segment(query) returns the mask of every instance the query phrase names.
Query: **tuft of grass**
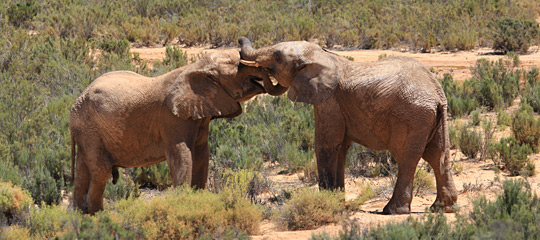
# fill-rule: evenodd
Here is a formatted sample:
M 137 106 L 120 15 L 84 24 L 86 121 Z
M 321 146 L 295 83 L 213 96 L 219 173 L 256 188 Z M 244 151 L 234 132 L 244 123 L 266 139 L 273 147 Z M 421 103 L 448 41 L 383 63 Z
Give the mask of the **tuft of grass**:
M 413 191 L 415 196 L 420 196 L 426 192 L 426 191 L 434 189 L 434 186 L 433 177 L 429 175 L 429 173 L 423 169 L 420 168 L 415 172 L 413 186 Z
M 346 210 L 351 211 L 357 211 L 361 210 L 361 205 L 370 199 L 374 197 L 376 193 L 375 192 L 371 186 L 371 185 L 367 183 L 363 183 L 361 187 L 361 195 L 355 199 L 351 201 L 346 202 L 345 205 Z

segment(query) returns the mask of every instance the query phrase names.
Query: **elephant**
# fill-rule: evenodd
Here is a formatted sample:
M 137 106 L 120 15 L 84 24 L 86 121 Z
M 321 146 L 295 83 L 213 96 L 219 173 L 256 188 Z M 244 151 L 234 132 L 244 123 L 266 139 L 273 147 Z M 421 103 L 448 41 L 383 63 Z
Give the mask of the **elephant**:
M 283 94 L 287 89 L 283 87 L 272 87 L 267 72 L 260 69 L 239 64 L 240 57 L 238 51 L 226 50 L 209 54 L 195 62 L 154 78 L 146 77 L 130 71 L 118 71 L 107 73 L 94 80 L 81 94 L 71 108 L 70 118 L 72 173 L 74 180 L 73 207 L 91 214 L 103 209 L 103 194 L 107 181 L 112 174 L 114 184 L 118 178 L 118 168 L 140 167 L 158 163 L 166 160 L 170 168 L 173 186 L 188 184 L 196 188 L 204 188 L 207 180 L 209 161 L 208 137 L 210 120 L 216 118 L 232 118 L 242 113 L 240 102 L 246 101 L 258 94 L 267 93 L 274 95 Z
M 344 189 L 345 162 L 348 151 L 353 141 L 373 150 L 388 150 L 396 161 L 398 166 L 397 181 L 391 198 L 383 210 L 383 214 L 402 214 L 410 212 L 414 177 L 418 161 L 422 158 L 428 162 L 432 168 L 436 179 L 437 195 L 435 202 L 430 208 L 435 211 L 453 212 L 453 206 L 457 200 L 457 193 L 450 170 L 447 101 L 443 89 L 430 71 L 416 60 L 406 57 L 388 57 L 375 62 L 354 62 L 320 47 L 316 44 L 303 41 L 284 42 L 258 49 L 253 48 L 249 39 L 242 37 L 238 40 L 241 47 L 241 63 L 248 66 L 263 68 L 279 83 L 273 87 L 287 87 L 289 100 L 314 104 L 315 132 L 315 149 L 317 164 L 319 189 Z

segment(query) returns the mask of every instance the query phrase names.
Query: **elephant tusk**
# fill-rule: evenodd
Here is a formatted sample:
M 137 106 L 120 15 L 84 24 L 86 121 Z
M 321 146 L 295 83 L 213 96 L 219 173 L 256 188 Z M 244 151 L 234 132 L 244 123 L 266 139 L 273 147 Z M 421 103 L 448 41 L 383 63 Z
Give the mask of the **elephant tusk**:
M 247 66 L 258 67 L 260 67 L 260 65 L 254 61 L 245 60 L 241 59 L 240 62 L 241 63 Z

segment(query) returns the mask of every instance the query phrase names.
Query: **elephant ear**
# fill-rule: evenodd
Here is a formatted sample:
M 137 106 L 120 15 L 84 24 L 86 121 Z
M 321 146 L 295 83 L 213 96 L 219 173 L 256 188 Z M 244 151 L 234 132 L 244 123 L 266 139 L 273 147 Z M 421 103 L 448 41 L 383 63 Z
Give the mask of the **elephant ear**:
M 336 61 L 335 57 L 322 53 L 315 53 L 313 57 L 314 61 L 303 66 L 301 68 L 295 75 L 290 87 L 288 94 L 289 99 L 293 101 L 303 102 L 311 104 L 320 104 L 333 94 L 339 82 L 339 73 L 337 70 Z
M 174 115 L 182 119 L 192 119 L 194 120 L 209 117 L 217 118 L 222 117 L 233 117 L 241 114 L 242 110 L 240 104 L 230 97 L 220 85 L 209 76 L 200 72 L 193 72 L 180 77 L 169 90 L 165 99 L 167 106 Z

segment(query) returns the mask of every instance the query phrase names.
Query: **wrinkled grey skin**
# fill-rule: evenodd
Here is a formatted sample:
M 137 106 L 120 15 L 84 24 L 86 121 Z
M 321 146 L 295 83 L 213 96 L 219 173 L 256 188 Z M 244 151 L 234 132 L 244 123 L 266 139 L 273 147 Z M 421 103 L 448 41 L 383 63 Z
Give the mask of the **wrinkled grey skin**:
M 103 195 L 106 183 L 112 173 L 114 184 L 118 177 L 118 167 L 124 168 L 145 166 L 158 163 L 166 160 L 171 170 L 173 185 L 189 184 L 194 187 L 204 188 L 207 180 L 209 159 L 208 138 L 210 120 L 214 118 L 238 116 L 242 111 L 239 102 L 247 101 L 254 96 L 266 92 L 278 95 L 283 93 L 286 88 L 267 88 L 267 91 L 257 81 L 267 82 L 266 86 L 271 86 L 271 81 L 263 69 L 239 65 L 239 55 L 237 51 L 225 51 L 204 56 L 199 61 L 151 79 L 129 71 L 118 71 L 105 74 L 97 79 L 85 89 L 71 109 L 70 126 L 72 141 L 72 175 L 75 155 L 76 155 L 76 174 L 73 199 L 74 207 L 91 214 L 103 208 Z
M 457 199 L 457 193 L 451 176 L 449 154 L 449 142 L 447 124 L 447 102 L 441 86 L 428 69 L 414 59 L 403 57 L 389 57 L 376 62 L 361 63 L 349 61 L 345 58 L 327 51 L 315 44 L 306 42 L 285 42 L 256 50 L 252 48 L 248 39 L 242 37 L 239 41 L 241 48 L 241 62 L 247 65 L 265 68 L 278 82 L 281 86 L 289 87 L 288 96 L 291 100 L 313 104 L 316 124 L 315 135 L 315 144 L 320 188 L 329 189 L 344 189 L 345 158 L 352 142 L 356 142 L 366 147 L 376 150 L 389 150 L 398 164 L 398 175 L 392 198 L 382 211 L 387 214 L 401 214 L 410 212 L 414 174 L 420 158 L 425 159 L 434 170 L 437 188 L 437 197 L 431 209 L 452 212 Z

